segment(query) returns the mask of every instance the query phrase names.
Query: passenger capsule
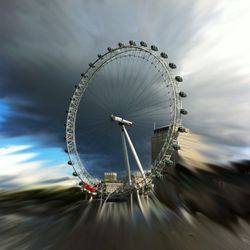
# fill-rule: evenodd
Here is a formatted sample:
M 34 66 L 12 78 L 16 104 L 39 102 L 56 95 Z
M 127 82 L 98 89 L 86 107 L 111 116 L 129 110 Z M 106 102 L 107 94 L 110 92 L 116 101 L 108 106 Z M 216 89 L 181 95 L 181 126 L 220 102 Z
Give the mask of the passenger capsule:
M 158 48 L 154 45 L 152 45 L 151 48 L 153 51 L 158 51 Z
M 143 41 L 141 41 L 140 44 L 141 46 L 146 47 L 147 47 L 147 43 Z
M 120 42 L 119 41 L 118 45 L 120 48 L 124 47 L 124 44 Z
M 68 126 L 66 125 L 68 124 L 64 123 L 64 127 Z
M 180 150 L 181 148 L 179 144 L 173 144 L 173 148 L 176 150 Z
M 72 162 L 73 161 L 68 161 L 68 165 L 73 165 Z
M 160 175 L 162 174 L 158 172 L 156 173 L 155 174 L 155 178 L 160 179 L 162 175 Z
M 80 75 L 84 78 L 88 78 L 88 75 L 84 73 Z
M 80 175 L 76 172 L 73 172 L 72 174 L 73 176 L 77 176 Z
M 68 149 L 65 149 L 64 152 L 67 153 L 68 153 Z
M 183 127 L 179 127 L 178 130 L 180 132 L 186 132 L 186 129 Z
M 179 92 L 179 96 L 184 98 L 188 96 L 187 95 L 185 92 L 181 91 Z
M 181 109 L 180 112 L 181 114 L 186 115 L 188 114 L 188 111 L 184 109 Z
M 164 58 L 168 58 L 167 54 L 163 52 L 161 52 L 161 57 Z
M 111 49 L 113 48 L 109 47 L 106 49 L 110 52 L 113 50 Z
M 96 66 L 92 63 L 89 63 L 89 67 L 94 68 Z
M 102 57 L 102 56 L 103 55 L 99 54 L 97 55 L 100 60 Z
M 176 69 L 176 65 L 173 63 L 169 63 L 169 67 L 173 69 Z
M 173 161 L 172 161 L 168 159 L 169 160 L 165 160 L 165 164 L 171 166 L 173 165 Z
M 177 76 L 176 75 L 175 80 L 179 82 L 183 82 L 183 78 L 181 76 Z
M 68 139 L 66 137 L 66 136 L 64 136 L 64 140 Z
M 136 43 L 134 41 L 130 40 L 129 43 L 131 46 L 136 46 Z
M 83 185 L 83 181 L 80 181 L 79 184 L 81 187 Z

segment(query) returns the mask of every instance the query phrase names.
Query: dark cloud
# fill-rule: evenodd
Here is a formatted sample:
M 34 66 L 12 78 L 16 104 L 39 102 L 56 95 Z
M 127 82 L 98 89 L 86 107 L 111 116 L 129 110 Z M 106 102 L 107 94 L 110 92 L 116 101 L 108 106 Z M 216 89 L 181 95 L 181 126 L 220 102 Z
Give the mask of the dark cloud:
M 16 177 L 14 176 L 7 175 L 4 175 L 0 176 L 0 188 L 4 189 L 8 188 L 6 189 L 10 188 L 15 187 L 15 183 Z
M 71 178 L 69 177 L 63 177 L 61 178 L 49 179 L 44 181 L 38 182 L 38 186 L 39 184 L 44 185 L 51 184 L 62 183 L 66 181 L 71 180 Z

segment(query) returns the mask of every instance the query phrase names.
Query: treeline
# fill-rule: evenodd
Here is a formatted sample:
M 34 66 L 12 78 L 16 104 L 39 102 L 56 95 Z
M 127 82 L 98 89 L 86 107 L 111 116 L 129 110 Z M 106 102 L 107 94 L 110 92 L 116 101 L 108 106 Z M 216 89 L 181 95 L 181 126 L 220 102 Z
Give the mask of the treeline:
M 43 202 L 56 201 L 56 200 L 68 203 L 72 203 L 85 198 L 83 193 L 81 192 L 80 188 L 76 187 L 65 188 L 63 187 L 47 187 L 45 188 L 41 188 L 26 190 L 13 191 L 5 192 L 0 192 L 0 202 L 9 202 L 13 201 L 17 202 L 24 201 Z

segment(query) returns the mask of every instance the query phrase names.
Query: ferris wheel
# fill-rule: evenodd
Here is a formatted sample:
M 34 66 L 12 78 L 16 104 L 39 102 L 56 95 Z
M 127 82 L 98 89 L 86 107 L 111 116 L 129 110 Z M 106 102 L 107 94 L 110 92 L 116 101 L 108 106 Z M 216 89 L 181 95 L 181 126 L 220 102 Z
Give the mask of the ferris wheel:
M 142 40 L 138 46 L 134 41 L 129 41 L 129 44 L 118 43 L 118 47 L 114 48 L 108 47 L 106 53 L 98 54 L 97 58 L 93 63 L 89 63 L 88 69 L 82 74 L 79 82 L 75 87 L 74 93 L 70 100 L 65 126 L 66 130 L 65 138 L 67 146 L 65 150 L 69 157 L 68 163 L 73 169 L 73 175 L 78 179 L 80 187 L 84 184 L 91 185 L 96 185 L 100 181 L 94 175 L 96 171 L 100 173 L 109 168 L 125 165 L 128 181 L 131 185 L 131 166 L 129 162 L 129 156 L 134 158 L 134 165 L 138 167 L 143 179 L 151 179 L 160 174 L 165 167 L 170 167 L 174 165 L 172 157 L 175 151 L 180 149 L 178 142 L 178 133 L 187 131 L 181 124 L 181 116 L 188 113 L 182 106 L 181 99 L 187 96 L 185 92 L 180 91 L 179 85 L 183 80 L 181 76 L 175 75 L 176 65 L 168 60 L 168 54 L 159 51 L 155 45 L 149 46 Z M 150 159 L 151 154 L 150 141 L 155 126 L 162 128 L 167 128 L 164 140 L 154 159 Z M 131 149 L 129 154 L 127 146 Z M 122 141 L 120 136 L 122 132 Z

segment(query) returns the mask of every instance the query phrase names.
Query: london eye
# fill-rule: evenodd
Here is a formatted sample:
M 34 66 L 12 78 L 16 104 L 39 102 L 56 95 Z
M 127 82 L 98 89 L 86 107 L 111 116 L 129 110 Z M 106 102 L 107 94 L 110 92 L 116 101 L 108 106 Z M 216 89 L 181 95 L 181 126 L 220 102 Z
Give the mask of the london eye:
M 131 178 L 133 172 L 137 172 L 142 176 L 143 188 L 149 185 L 154 177 L 160 176 L 165 168 L 170 168 L 174 166 L 173 155 L 181 147 L 178 143 L 178 134 L 186 131 L 181 122 L 181 116 L 188 113 L 182 106 L 181 99 L 187 96 L 185 92 L 181 91 L 179 85 L 183 81 L 182 77 L 176 74 L 176 65 L 170 61 L 167 54 L 159 51 L 155 45 L 149 46 L 142 40 L 138 45 L 132 40 L 127 44 L 119 43 L 116 48 L 107 47 L 107 52 L 97 55 L 97 59 L 89 64 L 88 69 L 81 74 L 81 79 L 75 86 L 75 90 L 71 98 L 67 114 L 65 139 L 67 147 L 65 151 L 69 157 L 68 163 L 73 169 L 73 174 L 80 186 L 85 185 L 90 191 L 95 193 L 99 191 L 97 187 L 100 182 L 101 175 L 109 169 L 113 171 L 117 169 L 125 176 L 127 187 L 134 188 Z M 155 127 L 166 128 L 166 136 L 156 156 L 152 157 L 152 147 L 150 143 Z

